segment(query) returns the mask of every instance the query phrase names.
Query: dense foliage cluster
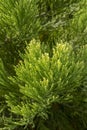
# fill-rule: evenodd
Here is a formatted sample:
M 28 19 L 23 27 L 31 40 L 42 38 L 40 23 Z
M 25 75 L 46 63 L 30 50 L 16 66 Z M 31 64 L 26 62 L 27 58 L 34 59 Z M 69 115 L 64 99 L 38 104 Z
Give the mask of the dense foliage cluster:
M 86 39 L 87 30 L 87 2 L 84 0 L 80 1 L 80 0 L 45 0 L 47 1 L 41 0 L 0 0 L 0 129 L 5 130 L 68 130 L 87 130 L 87 42 L 86 44 L 87 38 Z

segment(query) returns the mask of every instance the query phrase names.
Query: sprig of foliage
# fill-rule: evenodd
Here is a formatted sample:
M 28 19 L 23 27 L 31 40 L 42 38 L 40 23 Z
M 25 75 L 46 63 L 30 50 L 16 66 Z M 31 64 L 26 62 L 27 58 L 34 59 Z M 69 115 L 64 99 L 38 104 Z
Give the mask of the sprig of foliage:
M 41 48 L 40 42 L 37 42 L 33 39 L 27 47 L 24 55 L 22 56 L 23 60 L 15 67 L 16 74 L 17 75 L 13 77 L 9 77 L 10 82 L 13 84 L 12 87 L 11 91 L 8 92 L 5 97 L 10 111 L 14 114 L 16 114 L 16 118 L 13 117 L 13 124 L 20 125 L 24 126 L 23 125 L 27 126 L 34 123 L 34 119 L 36 118 L 47 119 L 49 118 L 49 111 L 50 111 L 52 107 L 54 111 L 55 109 L 55 105 L 52 105 L 57 103 L 59 107 L 60 106 L 66 104 L 66 106 L 72 103 L 71 108 L 75 111 L 71 111 L 71 115 L 70 116 L 74 115 L 74 112 L 78 113 L 78 115 L 82 113 L 79 112 L 85 113 L 87 111 L 80 111 L 84 108 L 84 104 L 83 106 L 81 106 L 85 101 L 87 99 L 86 94 L 83 98 L 84 90 L 86 91 L 86 84 L 85 86 L 84 83 L 84 79 L 86 76 L 87 70 L 84 62 L 86 59 L 87 53 L 85 53 L 84 49 L 80 49 L 82 50 L 76 55 L 76 54 L 73 50 L 72 46 L 67 43 L 63 43 L 57 44 L 56 45 L 53 49 L 53 54 L 50 58 L 49 53 L 43 51 L 42 46 Z M 19 89 L 16 93 L 15 88 Z M 82 85 L 84 85 L 84 87 L 82 89 Z M 86 71 L 85 75 L 83 72 L 85 72 Z M 13 88 L 13 93 L 12 91 Z M 75 109 L 72 108 L 74 107 Z

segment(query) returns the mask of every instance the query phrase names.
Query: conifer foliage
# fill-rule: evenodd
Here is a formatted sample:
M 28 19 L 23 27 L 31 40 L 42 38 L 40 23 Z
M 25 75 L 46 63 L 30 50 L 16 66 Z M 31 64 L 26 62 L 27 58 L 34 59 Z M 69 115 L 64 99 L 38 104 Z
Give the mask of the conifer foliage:
M 37 20 L 36 18 L 38 14 L 38 9 L 36 5 L 37 1 L 35 0 L 6 0 L 0 0 L 0 46 L 1 50 L 0 57 L 4 57 L 2 58 L 3 60 L 5 65 L 5 69 L 6 67 L 8 71 L 10 66 L 10 70 L 14 71 L 12 65 L 16 65 L 20 56 L 19 55 L 19 51 L 24 52 L 24 49 L 26 45 L 26 41 L 30 42 L 29 41 L 33 38 L 31 37 L 36 37 L 39 29 L 40 28 L 40 24 L 39 17 Z M 6 59 L 9 58 L 9 61 Z
M 5 95 L 6 102 L 10 112 L 12 113 L 12 122 L 13 126 L 23 126 L 26 128 L 36 125 L 34 120 L 40 118 L 39 123 L 42 119 L 44 121 L 50 118 L 49 115 L 53 113 L 53 115 L 56 108 L 58 113 L 61 109 L 60 105 L 61 106 L 65 108 L 65 113 L 63 110 L 64 116 L 65 114 L 64 121 L 62 118 L 62 122 L 66 121 L 66 130 L 68 127 L 73 130 L 73 127 L 69 120 L 68 116 L 70 116 L 71 120 L 73 120 L 74 116 L 77 116 L 77 119 L 82 118 L 82 117 L 87 111 L 80 111 L 85 107 L 87 107 L 83 104 L 86 103 L 87 98 L 85 94 L 87 82 L 85 81 L 87 72 L 86 71 L 87 69 L 85 65 L 85 61 L 87 56 L 87 46 L 84 48 L 80 49 L 79 53 L 77 54 L 73 51 L 73 47 L 67 43 L 62 43 L 62 41 L 59 45 L 58 42 L 54 48 L 53 47 L 52 57 L 51 55 L 50 57 L 48 52 L 43 52 L 43 50 L 39 41 L 32 40 L 25 50 L 25 54 L 21 56 L 23 60 L 15 67 L 16 76 L 10 77 L 8 76 L 9 84 L 10 85 L 5 87 L 9 87 L 9 91 Z M 70 115 L 67 115 L 68 114 L 66 108 L 72 106 Z M 61 128 L 60 124 L 59 126 L 54 125 L 53 129 L 59 129 Z M 87 123 L 85 119 L 81 119 L 85 122 L 83 124 L 82 122 L 82 127 L 85 127 L 84 124 L 87 125 L 86 122 Z M 48 127 L 48 129 L 50 130 L 52 128 Z M 51 121 L 56 119 L 53 118 Z M 44 125 L 43 127 L 47 127 L 47 126 Z M 61 112 L 61 117 L 63 116 Z M 37 127 L 41 127 L 43 126 L 39 126 Z M 64 128 L 61 129 L 65 130 Z M 9 120 L 8 123 L 9 125 Z
M 84 0 L 81 1 L 79 0 L 24 0 L 0 0 L 0 129 L 3 130 L 87 130 L 87 45 L 86 41 L 87 27 L 87 13 L 86 15 L 87 7 L 86 9 L 87 2 Z

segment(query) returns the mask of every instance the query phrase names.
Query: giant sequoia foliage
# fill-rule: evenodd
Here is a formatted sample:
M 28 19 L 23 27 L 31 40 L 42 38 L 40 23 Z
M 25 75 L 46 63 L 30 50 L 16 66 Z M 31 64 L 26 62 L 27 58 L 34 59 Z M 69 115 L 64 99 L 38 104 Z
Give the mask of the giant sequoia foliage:
M 61 0 L 53 0 L 55 1 L 47 0 L 46 1 L 40 0 L 7 0 L 9 1 L 4 0 L 0 0 L 0 49 L 1 47 L 0 51 L 1 51 L 0 57 L 2 57 L 4 64 L 8 71 L 10 66 L 10 73 L 14 72 L 13 71 L 13 69 L 12 65 L 17 64 L 19 60 L 20 56 L 19 55 L 19 51 L 24 52 L 24 49 L 26 45 L 26 41 L 29 42 L 34 36 L 34 38 L 38 38 L 39 37 L 42 42 L 46 41 L 44 42 L 52 41 L 55 39 L 59 39 L 58 35 L 63 34 L 64 29 L 61 33 L 62 26 L 65 26 L 68 22 L 74 11 L 78 10 L 77 5 L 79 4 L 79 0 L 75 1 L 76 0 L 72 0 L 68 1 L 66 0 L 59 1 Z M 9 57 L 9 61 L 7 60 Z
M 36 0 L 31 0 L 33 1 L 27 0 L 7 0 L 9 1 L 4 0 L 0 0 L 0 43 L 2 54 L 1 52 L 0 57 L 3 57 L 4 64 L 5 64 L 8 70 L 9 70 L 9 66 L 11 70 L 12 65 L 13 65 L 18 63 L 19 55 L 19 51 L 23 52 L 24 48 L 26 44 L 25 42 L 28 41 L 30 41 L 32 38 L 37 36 L 38 29 L 41 27 L 39 27 L 40 23 L 39 24 L 39 19 L 40 18 L 36 19 L 38 12 L 38 10 L 36 4 Z M 9 57 L 9 61 L 7 60 Z
M 0 128 L 3 130 L 41 130 L 83 130 L 87 129 L 87 47 L 86 43 L 87 39 L 86 37 L 87 31 L 87 13 L 86 15 L 87 7 L 87 2 L 84 0 L 44 0 L 0 0 Z
M 58 35 L 58 32 L 61 36 L 64 35 L 60 33 L 64 33 L 60 31 L 62 30 L 63 32 L 64 31 L 64 29 L 68 26 L 69 22 L 72 22 L 69 20 L 73 19 L 74 15 L 74 13 L 80 9 L 80 6 L 79 5 L 81 4 L 79 0 L 76 1 L 72 0 L 61 0 L 63 1 L 57 0 L 53 0 L 55 1 L 49 0 L 45 0 L 47 1 L 42 0 L 38 2 L 39 16 L 41 21 L 42 29 L 40 33 L 43 36 L 41 40 L 42 41 L 54 40 L 56 37 L 58 41 L 60 38 L 61 37 L 57 37 L 56 32 Z
M 67 43 L 62 43 L 62 41 L 59 45 L 58 42 L 56 45 L 53 49 L 53 53 L 51 57 L 50 57 L 48 52 L 46 51 L 43 52 L 43 48 L 41 47 L 40 42 L 36 42 L 35 40 L 32 40 L 25 50 L 25 54 L 21 56 L 23 60 L 15 67 L 16 75 L 12 77 L 7 76 L 7 81 L 3 78 L 5 75 L 3 72 L 4 68 L 1 69 L 2 77 L 0 77 L 0 82 L 2 92 L 4 89 L 6 90 L 5 95 L 6 102 L 9 109 L 8 108 L 9 113 L 13 113 L 8 118 L 7 124 L 5 121 L 5 128 L 15 128 L 19 126 L 22 126 L 27 129 L 33 129 L 34 126 L 37 130 L 41 129 L 41 130 L 46 128 L 47 130 L 60 129 L 64 130 L 71 129 L 82 130 L 87 127 L 87 97 L 86 93 L 87 89 L 87 68 L 86 63 L 87 63 L 86 59 L 87 55 L 87 45 L 80 49 L 80 50 L 77 55 L 73 50 L 73 47 Z M 65 122 L 66 124 L 63 123 Z

